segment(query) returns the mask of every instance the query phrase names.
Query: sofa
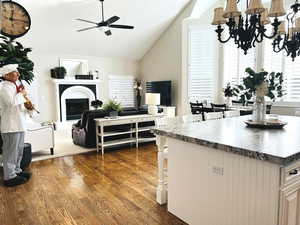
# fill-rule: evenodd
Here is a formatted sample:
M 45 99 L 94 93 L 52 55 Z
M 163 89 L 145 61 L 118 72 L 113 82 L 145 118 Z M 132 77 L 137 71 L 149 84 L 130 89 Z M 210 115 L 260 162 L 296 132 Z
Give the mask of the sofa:
M 73 144 L 88 148 L 96 148 L 96 132 L 95 123 L 94 119 L 108 117 L 108 113 L 102 110 L 88 110 L 83 113 L 80 120 L 72 126 L 72 134 Z M 149 113 L 147 109 L 140 109 L 138 110 L 134 108 L 124 108 L 122 112 L 119 113 L 119 116 L 140 115 Z M 105 127 L 105 132 L 112 131 L 125 131 L 131 128 L 130 123 L 125 125 L 121 125 L 111 126 Z M 108 139 L 112 140 L 125 137 L 121 136 L 116 136 L 114 137 L 108 137 Z M 146 124 L 145 122 L 144 126 L 148 126 L 153 124 Z

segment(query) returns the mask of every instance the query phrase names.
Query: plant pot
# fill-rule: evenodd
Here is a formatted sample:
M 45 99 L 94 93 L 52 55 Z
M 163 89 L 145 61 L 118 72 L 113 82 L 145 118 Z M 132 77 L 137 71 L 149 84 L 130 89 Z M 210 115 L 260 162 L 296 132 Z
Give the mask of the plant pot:
M 117 117 L 118 115 L 118 111 L 110 111 L 109 113 L 109 117 Z
M 253 106 L 252 120 L 255 122 L 261 122 L 265 121 L 266 117 L 266 107 L 265 98 L 263 97 L 256 97 Z

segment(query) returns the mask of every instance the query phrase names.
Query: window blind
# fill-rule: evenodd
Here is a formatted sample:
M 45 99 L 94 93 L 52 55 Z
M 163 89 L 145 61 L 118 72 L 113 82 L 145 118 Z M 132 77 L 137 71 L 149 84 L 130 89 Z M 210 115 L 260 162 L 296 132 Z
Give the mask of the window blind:
M 224 44 L 224 62 L 223 66 L 224 76 L 224 86 L 229 82 L 233 85 L 241 84 L 243 77 L 245 77 L 245 69 L 248 67 L 255 69 L 256 65 L 256 53 L 254 48 L 250 49 L 247 54 L 248 55 L 244 55 L 244 52 L 240 49 L 238 49 L 235 43 L 231 40 L 228 43 Z
M 286 95 L 284 98 L 285 101 L 300 101 L 300 57 L 296 58 L 294 62 L 292 61 L 290 57 L 287 57 L 284 51 L 277 53 L 273 52 L 272 40 L 266 40 L 264 44 L 264 48 L 263 53 L 264 63 L 263 67 L 265 71 L 272 72 L 283 72 L 284 80 L 285 78 L 284 88 L 286 91 Z
M 188 74 L 188 93 L 189 101 L 192 102 L 198 100 L 198 101 L 205 100 L 212 100 L 214 96 L 214 83 L 216 71 L 216 38 L 213 30 L 206 27 L 190 27 L 189 32 L 189 51 Z
M 300 99 L 300 61 L 299 57 L 296 58 L 294 62 L 290 59 L 292 58 L 285 57 L 284 70 L 284 75 L 286 80 L 286 84 L 287 92 L 286 99 L 289 101 L 299 101 Z
M 135 80 L 134 77 L 130 76 L 109 76 L 109 95 L 110 99 L 113 99 L 120 103 L 121 103 L 122 107 L 134 107 L 135 105 L 134 85 Z

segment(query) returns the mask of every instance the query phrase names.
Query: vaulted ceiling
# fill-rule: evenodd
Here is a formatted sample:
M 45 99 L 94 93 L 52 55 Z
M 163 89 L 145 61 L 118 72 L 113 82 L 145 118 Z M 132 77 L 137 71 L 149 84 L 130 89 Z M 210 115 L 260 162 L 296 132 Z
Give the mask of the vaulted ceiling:
M 81 18 L 94 21 L 100 21 L 101 6 L 99 0 L 19 0 L 15 0 L 28 10 L 32 19 L 32 28 L 28 34 L 21 39 L 26 45 L 30 45 L 36 50 L 45 52 L 95 56 L 100 57 L 116 57 L 140 60 L 180 12 L 191 0 L 105 0 L 104 5 L 106 18 L 116 15 L 120 17 L 118 24 L 127 24 L 135 26 L 135 30 L 130 30 L 112 29 L 112 36 L 106 36 L 101 30 L 97 29 L 79 33 L 75 30 L 82 28 L 89 27 L 90 24 L 74 20 L 77 18 Z

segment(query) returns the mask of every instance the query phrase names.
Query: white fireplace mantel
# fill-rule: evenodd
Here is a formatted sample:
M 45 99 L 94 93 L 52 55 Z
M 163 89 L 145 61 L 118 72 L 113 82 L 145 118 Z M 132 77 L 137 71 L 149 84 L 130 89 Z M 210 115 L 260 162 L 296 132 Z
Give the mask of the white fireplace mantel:
M 88 84 L 86 85 L 91 84 L 101 84 L 102 82 L 102 80 L 87 80 L 81 79 L 83 80 L 79 79 L 52 79 L 52 82 L 56 84 L 56 85 L 63 84 Z
M 51 79 L 51 82 L 55 85 L 56 104 L 57 118 L 57 122 L 66 122 L 65 111 L 65 107 L 64 109 L 62 100 L 63 101 L 68 98 L 72 98 L 77 96 L 79 98 L 84 96 L 81 95 L 85 93 L 85 97 L 91 99 L 89 100 L 94 100 L 95 98 L 99 99 L 103 98 L 102 97 L 100 93 L 100 89 L 102 88 L 103 81 L 101 80 L 91 80 L 71 79 Z M 60 90 L 60 85 L 72 85 L 71 87 L 65 90 L 63 95 L 60 98 L 59 88 Z M 96 88 L 96 96 L 92 96 L 93 94 L 92 92 L 87 89 L 89 88 L 83 87 L 83 85 L 94 85 Z

